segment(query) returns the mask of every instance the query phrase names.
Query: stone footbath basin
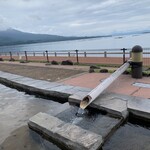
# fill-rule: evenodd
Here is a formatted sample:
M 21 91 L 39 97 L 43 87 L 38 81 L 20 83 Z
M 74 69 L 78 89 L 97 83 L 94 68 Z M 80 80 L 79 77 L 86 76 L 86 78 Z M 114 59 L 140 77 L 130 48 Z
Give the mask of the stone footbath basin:
M 128 122 L 124 124 L 115 132 L 113 134 L 99 150 L 131 150 L 129 149 L 136 150 L 149 150 L 150 142 L 150 129 L 148 125 L 147 126 L 142 124 L 141 123 L 131 119 L 130 118 Z M 67 149 L 58 145 L 57 147 L 57 144 L 53 144 L 53 142 L 49 142 L 50 139 L 45 139 L 44 137 L 30 129 L 26 126 L 22 126 L 16 130 L 11 133 L 12 136 L 9 137 L 1 144 L 0 149 L 10 150 L 14 149 L 21 148 L 29 150 L 62 150 Z M 73 122 L 71 123 L 77 124 L 87 129 L 89 128 L 89 124 L 85 124 L 89 121 L 93 127 L 92 122 L 95 123 L 94 127 L 96 128 L 94 129 L 91 128 L 91 130 L 96 132 L 96 129 L 99 133 L 103 131 L 98 131 L 98 126 L 95 125 L 98 124 L 98 120 L 104 116 L 106 115 L 98 112 L 94 112 L 90 115 L 91 112 L 82 118 L 84 118 L 82 122 L 80 117 L 76 118 L 77 107 L 72 107 L 73 109 L 68 108 L 70 109 L 65 110 L 64 115 L 63 112 L 62 112 L 56 116 L 59 118 L 63 115 L 62 120 L 64 120 L 68 122 Z M 70 116 L 66 113 L 70 111 L 71 111 Z
M 0 104 L 1 124 L 2 126 L 7 118 L 7 126 L 5 124 L 4 132 L 8 125 L 11 130 L 11 134 L 0 144 L 0 149 L 10 150 L 14 149 L 43 150 L 56 150 L 65 149 L 57 143 L 53 144 L 53 142 L 49 139 L 45 139 L 45 137 L 41 136 L 27 127 L 27 120 L 32 116 L 40 111 L 42 111 L 52 115 L 62 120 L 63 121 L 68 122 L 75 125 L 78 125 L 86 130 L 96 133 L 101 134 L 102 136 L 107 138 L 107 140 L 102 147 L 102 149 L 107 150 L 112 149 L 117 150 L 117 147 L 124 150 L 132 149 L 141 150 L 139 149 L 145 150 L 149 150 L 150 136 L 149 134 L 150 130 L 149 131 L 149 126 L 143 126 L 138 123 L 134 124 L 134 123 L 130 121 L 126 123 L 122 126 L 115 132 L 114 126 L 119 122 L 119 118 L 114 118 L 104 113 L 100 113 L 99 111 L 94 111 L 90 110 L 89 113 L 82 118 L 76 116 L 77 110 L 78 112 L 78 107 L 68 106 L 64 107 L 63 111 L 61 110 L 64 104 L 60 104 L 52 101 L 48 101 L 43 99 L 35 98 L 34 96 L 28 95 L 23 92 L 19 92 L 15 89 L 11 89 L 2 85 L 0 87 L 0 93 L 1 97 Z M 107 136 L 107 132 L 113 128 L 113 134 Z M 56 114 L 55 111 L 59 111 Z M 3 135 L 1 131 L 1 136 Z
M 2 87 L 0 89 L 1 99 L 0 103 L 1 127 L 1 137 L 3 141 L 3 135 L 9 131 L 6 127 L 8 127 L 12 132 L 8 138 L 1 144 L 1 149 L 18 149 L 54 149 L 52 144 L 55 138 L 55 148 L 61 147 L 63 149 L 60 145 L 70 145 L 66 142 L 68 142 L 75 145 L 71 149 L 90 149 L 97 150 L 101 145 L 103 149 L 109 149 L 113 147 L 110 143 L 114 143 L 113 137 L 118 138 L 118 144 L 120 139 L 129 139 L 124 137 L 125 136 L 119 133 L 126 133 L 130 133 L 129 126 L 133 126 L 134 130 L 138 126 L 128 123 L 116 130 L 122 123 L 124 119 L 128 116 L 128 111 L 141 117 L 145 117 L 150 120 L 149 101 L 142 99 L 138 100 L 138 99 L 127 98 L 123 96 L 105 94 L 106 95 L 99 98 L 101 99 L 92 103 L 92 107 L 108 112 L 109 114 L 105 114 L 99 112 L 99 111 L 95 113 L 91 112 L 86 116 L 80 117 L 76 116 L 77 111 L 77 107 L 72 107 L 68 105 L 65 109 L 61 110 L 64 105 L 65 104 L 61 104 L 50 101 L 52 100 L 46 102 L 44 99 L 37 99 L 27 94 Z M 40 134 L 44 135 L 41 137 L 39 136 L 29 129 L 25 130 L 27 126 L 23 127 L 27 122 L 30 117 L 31 117 L 30 121 L 32 124 L 37 123 L 40 130 L 44 125 L 44 129 L 37 131 L 46 132 Z M 149 132 L 149 128 L 144 128 L 145 132 L 142 130 L 140 130 L 138 137 L 141 137 L 143 145 L 145 145 L 144 149 L 149 149 L 149 145 L 145 143 L 147 143 L 147 138 L 143 138 L 144 133 Z M 22 81 L 24 78 L 18 77 L 11 83 L 13 84 L 17 83 L 17 85 L 21 86 L 23 82 Z M 132 141 L 128 145 L 133 147 L 132 142 L 136 142 L 140 143 L 135 137 L 133 134 L 130 139 L 135 139 L 137 140 L 129 140 Z M 78 98 L 72 95 L 68 100 L 72 102 L 76 102 Z M 44 142 L 47 140 L 44 140 L 45 134 L 49 135 L 50 132 L 51 138 L 47 136 L 48 140 L 52 142 L 51 144 L 47 144 L 50 142 Z M 86 92 L 78 92 L 77 94 L 81 95 L 87 93 Z M 47 124 L 43 121 L 48 120 Z M 46 112 L 44 113 L 36 114 L 40 112 Z M 71 147 L 66 147 L 64 149 L 68 149 Z M 149 137 L 148 133 L 145 137 Z M 128 146 L 124 147 L 120 149 L 127 148 L 127 147 Z M 109 115 L 110 114 L 114 116 L 116 117 L 113 117 Z M 36 136 L 32 136 L 33 133 Z M 128 103 L 126 102 L 131 99 Z M 12 147 L 14 145 L 17 147 Z M 20 148 L 18 146 L 23 146 Z M 28 79 L 29 81 L 32 79 Z M 18 81 L 22 80 L 18 83 Z M 23 88 L 27 88 L 26 86 Z M 130 134 L 126 134 L 127 136 Z M 59 138 L 63 138 L 63 140 Z M 135 130 L 138 131 L 139 129 Z M 30 139 L 27 141 L 25 140 Z M 57 113 L 54 112 L 57 111 Z
M 78 110 L 78 107 L 71 106 L 67 105 L 62 112 L 60 109 L 65 104 L 60 104 L 52 101 L 48 101 L 43 99 L 35 98 L 34 96 L 28 95 L 23 92 L 19 92 L 15 89 L 11 89 L 0 84 L 0 93 L 1 97 L 0 106 L 0 115 L 4 115 L 6 120 L 8 115 L 8 119 L 7 121 L 12 127 L 13 129 L 13 123 L 16 127 L 12 131 L 9 137 L 4 140 L 0 145 L 0 149 L 9 150 L 15 149 L 40 150 L 59 150 L 65 148 L 53 143 L 50 139 L 46 139 L 42 136 L 28 128 L 26 124 L 28 119 L 27 115 L 32 116 L 39 111 L 44 111 L 49 114 L 52 114 L 58 118 L 66 122 L 69 122 L 75 125 L 78 125 L 83 128 L 90 131 L 101 134 L 105 137 L 107 135 L 107 131 L 116 124 L 119 120 L 118 118 L 114 118 L 106 114 L 105 112 L 101 113 L 98 111 L 93 111 L 93 109 L 89 110 L 89 111 L 86 115 L 81 117 L 77 117 L 76 114 Z M 116 132 L 113 132 L 113 135 L 109 137 L 108 141 L 101 147 L 105 150 L 109 150 L 111 147 L 111 150 L 117 150 L 117 146 L 120 149 L 126 150 L 135 148 L 137 150 L 142 148 L 142 150 L 148 150 L 150 141 L 149 142 L 150 132 L 149 127 L 135 124 L 131 122 L 125 124 L 119 128 Z M 12 114 L 18 117 L 11 124 L 11 118 L 13 118 Z M 20 125 L 19 120 L 22 119 L 22 123 Z M 17 113 L 13 108 L 17 108 Z M 57 109 L 59 113 L 54 113 Z M 7 113 L 7 108 L 10 113 Z M 127 141 L 130 144 L 126 145 Z M 3 122 L 1 117 L 1 123 Z M 26 121 L 23 121 L 23 117 L 24 119 Z M 31 111 L 27 111 L 27 109 Z M 19 117 L 18 115 L 19 112 Z
M 99 145 L 103 146 L 96 149 L 103 150 L 149 150 L 150 146 L 150 126 L 147 121 L 142 124 L 143 120 L 140 120 L 129 117 L 128 121 L 124 123 L 118 128 L 118 124 L 119 120 L 118 118 L 114 118 L 108 115 L 103 112 L 96 111 L 92 109 L 87 112 L 81 117 L 82 116 L 77 117 L 78 107 L 71 106 L 71 107 L 60 113 L 55 116 L 66 123 L 70 123 L 78 126 L 82 128 L 83 129 L 90 131 L 99 135 L 101 135 L 103 140 L 107 140 L 101 145 L 99 142 Z M 63 139 L 58 139 L 63 143 Z M 64 148 L 61 149 L 70 149 L 66 147 Z M 72 147 L 71 149 L 77 149 L 73 147 Z M 75 144 L 76 146 L 77 144 L 77 140 Z M 56 142 L 59 146 L 59 141 L 58 143 Z M 64 134 L 68 134 L 67 132 Z M 91 140 L 93 140 L 92 137 Z M 80 148 L 81 147 L 77 148 L 80 149 Z M 91 148 L 86 148 L 89 149 Z

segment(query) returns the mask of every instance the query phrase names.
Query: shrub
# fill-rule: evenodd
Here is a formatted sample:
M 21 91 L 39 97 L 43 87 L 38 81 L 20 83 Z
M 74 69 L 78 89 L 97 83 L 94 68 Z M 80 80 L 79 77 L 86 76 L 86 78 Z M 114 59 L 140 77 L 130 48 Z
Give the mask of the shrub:
M 3 58 L 0 58 L 0 61 L 4 61 Z
M 93 69 L 100 69 L 100 67 L 99 66 L 91 65 L 90 68 Z
M 15 61 L 15 59 L 14 58 L 10 58 L 9 61 Z
M 102 69 L 101 68 L 100 73 L 108 73 L 108 69 Z
M 61 64 L 62 65 L 73 65 L 73 62 L 70 60 L 64 60 L 66 61 L 62 61 Z
M 20 60 L 20 63 L 26 63 L 28 62 L 24 60 Z
M 58 65 L 60 64 L 56 61 L 54 60 L 50 62 L 52 63 L 50 64 L 54 65 Z
M 143 76 L 150 77 L 150 71 L 144 71 L 142 72 Z
M 89 73 L 91 73 L 95 72 L 93 68 L 90 68 L 89 71 Z

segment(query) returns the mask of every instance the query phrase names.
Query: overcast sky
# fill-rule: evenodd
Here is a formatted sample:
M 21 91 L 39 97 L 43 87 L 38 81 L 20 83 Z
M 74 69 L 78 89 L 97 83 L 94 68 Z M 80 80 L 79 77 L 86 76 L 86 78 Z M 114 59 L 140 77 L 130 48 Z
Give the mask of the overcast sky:
M 0 31 L 9 28 L 14 28 L 22 31 L 36 33 L 42 33 L 62 35 L 68 36 L 75 35 L 79 36 L 88 35 L 95 35 L 110 34 L 116 32 L 122 32 L 140 30 L 150 29 L 150 0 L 0 0 Z

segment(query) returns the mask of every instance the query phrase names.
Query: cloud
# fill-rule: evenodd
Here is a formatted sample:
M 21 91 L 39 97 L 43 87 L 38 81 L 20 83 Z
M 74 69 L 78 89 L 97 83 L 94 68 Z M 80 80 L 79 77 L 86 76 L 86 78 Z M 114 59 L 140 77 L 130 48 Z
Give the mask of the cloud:
M 23 31 L 38 33 L 45 33 L 63 35 L 78 35 L 76 36 L 84 35 L 91 35 L 110 34 L 117 31 L 121 31 L 126 32 L 124 31 L 143 29 L 149 27 L 150 9 L 150 1 L 148 0 L 136 1 L 138 0 L 79 0 L 81 1 L 73 0 L 57 0 L 53 1 L 49 0 L 0 0 L 0 15 L 1 21 L 3 25 L 0 25 L 1 29 L 5 27 L 10 27 L 22 30 Z
M 5 30 L 9 28 L 10 28 L 9 23 L 9 21 L 7 19 L 0 15 L 0 30 Z

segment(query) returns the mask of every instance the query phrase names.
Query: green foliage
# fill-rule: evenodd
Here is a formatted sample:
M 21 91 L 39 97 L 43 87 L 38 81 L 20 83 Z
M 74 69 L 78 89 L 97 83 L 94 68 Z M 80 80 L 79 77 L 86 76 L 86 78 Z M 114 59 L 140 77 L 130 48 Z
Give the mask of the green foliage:
M 145 76 L 149 77 L 150 75 L 150 70 L 146 71 L 143 71 L 143 76 Z

